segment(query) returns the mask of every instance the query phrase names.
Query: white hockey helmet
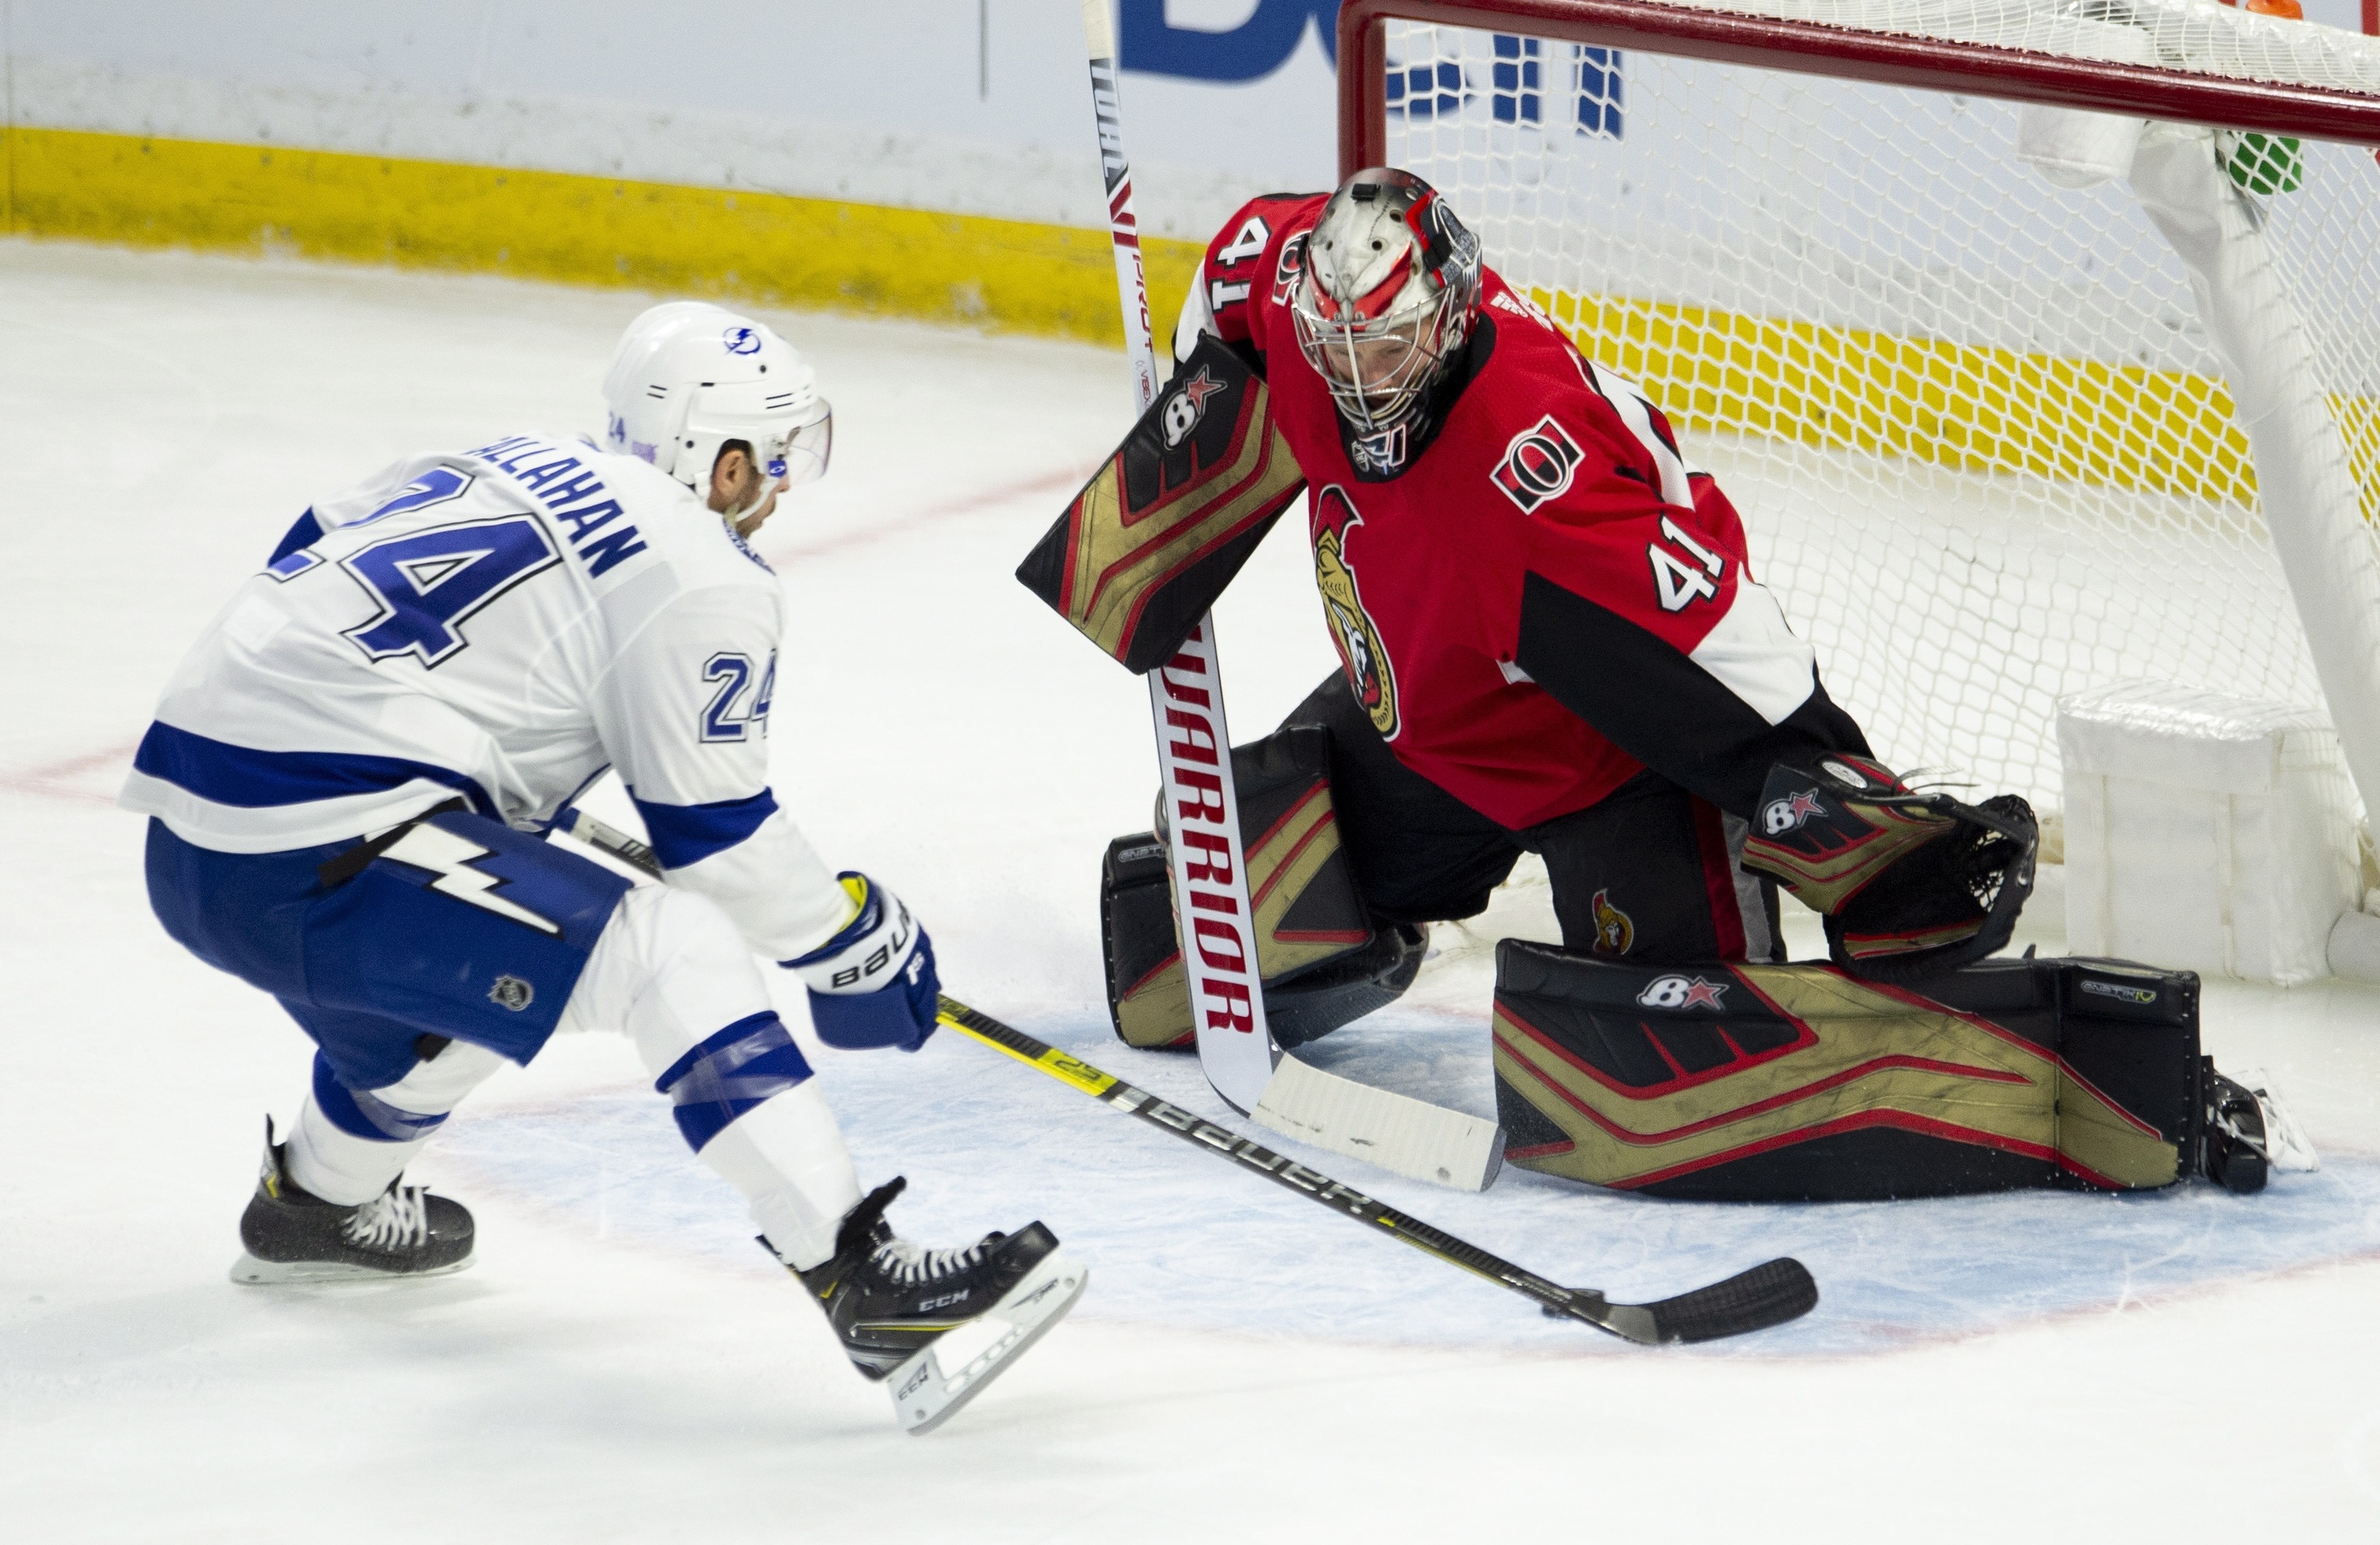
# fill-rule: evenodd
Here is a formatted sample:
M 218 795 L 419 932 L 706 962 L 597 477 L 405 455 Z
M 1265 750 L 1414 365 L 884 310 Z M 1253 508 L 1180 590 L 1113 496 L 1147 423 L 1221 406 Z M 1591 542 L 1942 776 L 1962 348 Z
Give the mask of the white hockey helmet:
M 832 444 L 832 407 L 818 391 L 814 372 L 800 354 L 767 326 L 708 302 L 672 302 L 650 308 L 633 320 L 621 338 L 605 381 L 607 450 L 639 456 L 702 495 L 722 446 L 732 440 L 745 442 L 771 485 L 780 477 L 795 485 L 824 475 Z
M 1301 351 L 1324 379 L 1343 417 L 1361 432 L 1378 433 L 1400 423 L 1455 363 L 1474 327 L 1482 281 L 1480 244 L 1427 182 L 1402 169 L 1368 168 L 1349 177 L 1328 201 L 1305 245 L 1301 279 L 1292 299 L 1293 319 Z

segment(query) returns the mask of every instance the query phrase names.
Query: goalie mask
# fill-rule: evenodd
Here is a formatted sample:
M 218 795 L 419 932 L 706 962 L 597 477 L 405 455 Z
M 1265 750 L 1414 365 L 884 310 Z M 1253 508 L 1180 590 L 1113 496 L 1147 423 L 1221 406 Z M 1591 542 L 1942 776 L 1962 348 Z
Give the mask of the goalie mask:
M 810 481 L 825 473 L 831 450 L 832 416 L 807 360 L 784 340 L 764 325 L 707 302 L 673 302 L 652 308 L 635 319 L 622 337 L 604 384 L 607 412 L 606 450 L 642 458 L 701 495 L 707 492 L 712 466 L 727 441 L 747 444 L 768 487 Z
M 1480 244 L 1428 184 L 1402 170 L 1375 167 L 1355 174 L 1330 198 L 1306 243 L 1303 274 L 1291 306 L 1300 350 L 1325 380 L 1342 416 L 1362 434 L 1378 434 L 1404 421 L 1451 368 L 1474 329 L 1481 284 Z

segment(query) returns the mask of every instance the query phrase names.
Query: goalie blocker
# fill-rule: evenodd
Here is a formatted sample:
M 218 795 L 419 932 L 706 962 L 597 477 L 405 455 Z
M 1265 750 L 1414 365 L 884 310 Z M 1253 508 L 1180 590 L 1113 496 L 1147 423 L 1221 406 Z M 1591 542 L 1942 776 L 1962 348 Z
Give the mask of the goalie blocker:
M 1015 571 L 1020 582 L 1110 656 L 1138 674 L 1166 663 L 1305 485 L 1304 475 L 1270 417 L 1266 385 L 1231 348 L 1208 337 L 1177 370 L 1172 383 Z
M 1691 969 L 1633 965 L 1522 940 L 1500 945 L 1492 1034 L 1498 1110 L 1511 1164 L 1601 1186 L 1672 1198 L 1738 1201 L 1850 1201 L 1935 1196 L 2041 1186 L 2117 1190 L 2153 1189 L 2201 1173 L 2237 1191 L 2258 1190 L 2265 1181 L 2265 1129 L 2256 1098 L 2216 1072 L 2199 1051 L 2197 976 L 2103 960 L 1993 960 L 1888 984 L 1860 980 L 1828 965 L 1715 964 Z
M 1424 953 L 1425 934 L 1418 925 L 1377 924 L 1363 904 L 1342 848 L 1330 792 L 1330 732 L 1311 725 L 1293 726 L 1231 753 L 1257 926 L 1258 962 L 1270 1029 L 1280 1045 L 1297 1047 L 1393 1001 L 1412 984 Z M 1169 843 L 1160 830 L 1118 838 L 1110 845 L 1101 872 L 1101 923 L 1111 1018 L 1118 1038 L 1135 1047 L 1190 1049 L 1196 1033 L 1171 899 Z M 1194 918 L 1192 938 L 1196 948 L 1237 948 L 1229 930 L 1201 930 Z M 1210 867 L 1225 861 L 1221 854 L 1195 844 L 1184 861 Z

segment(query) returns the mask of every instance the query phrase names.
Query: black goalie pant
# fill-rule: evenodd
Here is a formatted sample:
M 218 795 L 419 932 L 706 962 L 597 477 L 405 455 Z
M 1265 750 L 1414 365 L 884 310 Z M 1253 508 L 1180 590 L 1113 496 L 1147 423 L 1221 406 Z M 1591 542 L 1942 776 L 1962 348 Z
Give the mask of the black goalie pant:
M 1478 914 L 1524 851 L 1538 853 L 1546 863 L 1564 945 L 1648 963 L 1783 960 L 1773 882 L 1742 873 L 1738 863 L 1746 827 L 1651 771 L 1644 771 L 1591 808 L 1515 832 L 1488 819 L 1400 762 L 1354 697 L 1342 673 L 1334 672 L 1286 718 L 1282 726 L 1320 725 L 1332 732 L 1331 794 L 1342 840 L 1367 910 L 1388 923 L 1456 921 Z

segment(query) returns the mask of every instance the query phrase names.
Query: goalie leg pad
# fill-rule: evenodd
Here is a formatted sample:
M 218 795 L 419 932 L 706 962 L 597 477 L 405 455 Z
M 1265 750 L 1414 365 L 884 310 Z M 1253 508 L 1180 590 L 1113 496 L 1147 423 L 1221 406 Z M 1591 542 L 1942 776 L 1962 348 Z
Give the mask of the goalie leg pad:
M 1877 1200 L 2046 1186 L 2138 1190 L 2168 1185 L 2200 1170 L 2202 1109 L 2195 975 L 2091 960 L 1992 961 L 1886 987 L 1822 965 L 1639 966 L 1510 939 L 1500 947 L 1493 1033 L 1499 1114 L 1512 1164 L 1595 1184 L 1670 1197 L 1732 1201 Z
M 1107 995 L 1115 1035 L 1127 1045 L 1146 1049 L 1188 1049 L 1195 1046 L 1195 1023 L 1173 922 L 1164 845 L 1151 830 L 1116 839 L 1108 847 L 1101 871 L 1100 918 Z
M 1413 926 L 1376 930 L 1356 889 L 1341 840 L 1331 799 L 1330 731 L 1296 725 L 1232 752 L 1269 1019 L 1280 1044 L 1297 1045 L 1392 1001 L 1409 985 L 1421 961 L 1423 933 Z M 1111 842 L 1103 866 L 1101 915 L 1110 1004 L 1118 1038 L 1138 1047 L 1186 1047 L 1195 1044 L 1195 1030 L 1174 926 L 1166 839 L 1153 831 Z M 1189 863 L 1213 863 L 1215 857 L 1193 851 Z
M 1427 924 L 1384 923 L 1366 947 L 1296 977 L 1277 989 L 1267 987 L 1268 1022 L 1277 1044 L 1285 1048 L 1296 1048 L 1395 1002 L 1413 984 L 1427 951 Z
M 1196 1039 L 1172 918 L 1162 844 L 1152 831 L 1118 839 L 1111 844 L 1102 872 L 1101 922 L 1111 1020 L 1117 1037 L 1129 1045 L 1146 1049 L 1193 1049 Z M 1393 1002 L 1412 984 L 1427 950 L 1427 925 L 1383 923 L 1366 944 L 1266 990 L 1268 1023 L 1278 1044 L 1299 1046 Z

